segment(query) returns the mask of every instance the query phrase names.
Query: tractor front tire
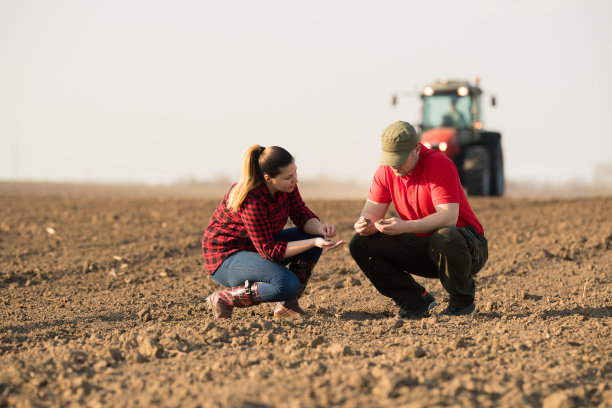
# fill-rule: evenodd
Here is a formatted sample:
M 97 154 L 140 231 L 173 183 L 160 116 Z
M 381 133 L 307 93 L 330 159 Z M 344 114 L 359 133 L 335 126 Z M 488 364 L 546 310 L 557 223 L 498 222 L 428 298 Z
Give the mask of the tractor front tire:
M 486 196 L 490 195 L 491 180 L 490 161 L 489 151 L 483 146 L 471 146 L 467 148 L 464 156 L 463 169 L 465 185 L 468 195 L 481 196 Z

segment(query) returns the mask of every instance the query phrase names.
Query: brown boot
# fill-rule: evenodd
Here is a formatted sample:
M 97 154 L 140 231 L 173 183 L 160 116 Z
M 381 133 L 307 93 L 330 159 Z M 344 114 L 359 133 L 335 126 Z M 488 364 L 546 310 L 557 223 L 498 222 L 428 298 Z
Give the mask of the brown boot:
M 230 318 L 234 307 L 245 308 L 262 303 L 262 300 L 258 292 L 258 283 L 250 284 L 247 279 L 244 286 L 238 286 L 221 290 L 210 295 L 206 300 L 216 320 L 223 318 Z
M 295 318 L 300 317 L 307 316 L 307 313 L 300 307 L 296 296 L 289 300 L 276 303 L 274 311 L 274 316 L 281 318 Z
M 315 265 L 314 264 L 298 259 L 291 262 L 289 268 L 298 278 L 300 282 L 300 289 L 295 297 L 287 301 L 277 302 L 274 311 L 274 317 L 300 317 L 308 315 L 299 305 L 298 300 L 304 293 Z

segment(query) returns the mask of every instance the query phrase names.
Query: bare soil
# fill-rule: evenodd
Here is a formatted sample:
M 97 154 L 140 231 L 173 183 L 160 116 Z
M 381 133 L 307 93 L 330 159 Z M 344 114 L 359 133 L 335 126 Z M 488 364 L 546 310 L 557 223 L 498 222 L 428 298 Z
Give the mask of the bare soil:
M 354 263 L 345 247 L 324 254 L 301 305 L 312 315 L 302 320 L 275 320 L 270 304 L 236 310 L 232 319 L 215 322 L 203 300 L 218 287 L 203 271 L 200 239 L 218 200 L 154 190 L 136 196 L 115 188 L 46 188 L 0 183 L 0 407 L 230 407 L 425 407 L 434 406 L 523 407 L 612 407 L 612 197 L 568 199 L 470 198 L 471 205 L 484 225 L 490 245 L 488 265 L 477 275 L 477 311 L 473 317 L 447 318 L 438 315 L 449 299 L 438 281 L 419 279 L 441 303 L 431 316 L 417 321 L 395 318 L 396 307 L 373 288 Z M 337 224 L 340 238 L 349 240 L 364 200 L 313 200 L 304 194 L 307 203 L 322 219 Z

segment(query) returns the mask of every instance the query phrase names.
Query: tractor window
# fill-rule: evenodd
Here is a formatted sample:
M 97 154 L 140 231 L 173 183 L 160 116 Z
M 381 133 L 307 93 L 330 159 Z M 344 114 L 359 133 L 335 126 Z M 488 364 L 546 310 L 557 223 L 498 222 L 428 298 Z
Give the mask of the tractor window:
M 470 110 L 470 102 L 471 100 L 469 95 L 460 97 L 455 94 L 450 95 L 438 95 L 423 97 L 423 120 L 422 125 L 423 129 L 428 129 L 442 127 L 466 127 L 470 125 L 472 121 L 472 116 Z

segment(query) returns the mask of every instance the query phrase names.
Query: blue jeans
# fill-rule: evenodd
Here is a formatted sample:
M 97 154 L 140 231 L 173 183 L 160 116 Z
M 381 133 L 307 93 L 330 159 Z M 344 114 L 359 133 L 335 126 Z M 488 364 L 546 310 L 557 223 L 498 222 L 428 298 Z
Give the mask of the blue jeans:
M 300 291 L 300 282 L 294 273 L 286 267 L 293 259 L 300 259 L 315 265 L 322 253 L 322 248 L 314 247 L 304 252 L 283 260 L 282 263 L 269 260 L 264 258 L 257 252 L 243 251 L 237 252 L 228 257 L 210 277 L 219 284 L 228 287 L 244 285 L 246 279 L 251 283 L 258 282 L 259 295 L 264 302 L 272 302 L 288 300 L 294 297 Z M 313 238 L 317 237 L 303 232 L 296 227 L 284 229 L 275 236 L 275 241 L 285 241 L 289 242 Z

